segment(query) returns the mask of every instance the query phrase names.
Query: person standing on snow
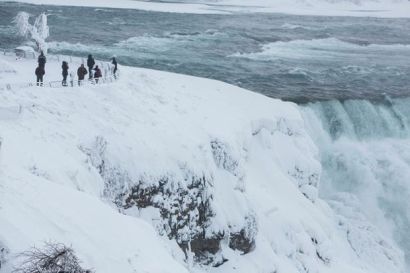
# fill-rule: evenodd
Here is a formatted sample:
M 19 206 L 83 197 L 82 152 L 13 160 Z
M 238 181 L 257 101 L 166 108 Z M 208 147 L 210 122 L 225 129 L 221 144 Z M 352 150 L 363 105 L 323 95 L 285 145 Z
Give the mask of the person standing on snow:
M 78 68 L 77 72 L 78 80 L 78 85 L 80 86 L 82 81 L 84 80 L 85 76 L 87 73 L 87 71 L 85 67 L 84 68 L 84 64 L 80 64 L 82 65 Z
M 38 63 L 39 67 L 43 67 L 41 68 L 45 69 L 46 59 L 45 55 L 44 54 L 42 50 L 38 58 Z
M 112 59 L 112 64 L 114 65 L 113 74 L 113 75 L 116 80 L 117 75 L 116 74 L 118 68 L 117 67 L 118 64 L 116 60 L 116 59 L 115 55 Z
M 89 79 L 91 79 L 93 74 L 92 71 L 93 68 L 95 64 L 95 61 L 91 54 L 89 56 L 88 54 L 87 65 L 89 73 Z
M 99 78 L 103 77 L 102 76 L 102 73 L 99 67 L 98 68 L 98 64 L 95 69 L 95 73 L 94 75 L 95 81 L 98 85 Z
M 63 79 L 62 84 L 63 86 L 67 86 L 67 81 L 68 71 L 69 67 L 67 62 L 65 61 L 63 61 L 62 64 L 62 73 Z
M 39 66 L 38 66 L 35 71 L 35 75 L 37 76 L 37 82 L 36 80 L 37 86 L 43 86 L 43 77 L 45 73 L 45 71 L 43 67 Z

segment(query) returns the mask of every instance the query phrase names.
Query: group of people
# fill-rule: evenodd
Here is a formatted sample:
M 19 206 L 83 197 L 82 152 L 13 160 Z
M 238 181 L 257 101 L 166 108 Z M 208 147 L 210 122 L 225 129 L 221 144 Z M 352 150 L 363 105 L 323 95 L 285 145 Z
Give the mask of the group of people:
M 79 87 L 85 79 L 85 77 L 88 73 L 89 77 L 89 80 L 94 80 L 97 84 L 102 76 L 102 72 L 98 65 L 95 64 L 95 60 L 91 54 L 87 57 L 87 62 L 88 72 L 83 63 L 77 70 L 78 83 Z M 43 86 L 43 78 L 45 74 L 45 70 L 46 58 L 42 50 L 38 58 L 38 66 L 35 71 L 37 79 L 37 86 Z M 63 78 L 62 83 L 63 86 L 68 86 L 67 82 L 67 78 L 69 74 L 69 67 L 67 62 L 63 60 L 62 65 L 62 74 Z M 115 57 L 113 57 L 112 60 L 113 69 L 112 72 L 115 79 L 117 78 L 118 65 Z M 70 73 L 71 82 L 71 86 L 75 85 L 74 84 L 74 77 L 73 73 Z

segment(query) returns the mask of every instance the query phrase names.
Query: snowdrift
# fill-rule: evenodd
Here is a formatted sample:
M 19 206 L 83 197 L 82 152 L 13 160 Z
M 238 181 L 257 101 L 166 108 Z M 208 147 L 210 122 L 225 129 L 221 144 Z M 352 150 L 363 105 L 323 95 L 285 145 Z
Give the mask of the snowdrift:
M 114 83 L 79 87 L 58 88 L 27 86 L 1 89 L 0 104 L 14 114 L 0 114 L 0 247 L 6 249 L 0 254 L 1 273 L 10 271 L 19 261 L 16 255 L 34 245 L 39 246 L 45 241 L 61 242 L 71 246 L 87 268 L 92 268 L 97 272 L 256 272 L 337 272 L 364 273 L 405 272 L 403 254 L 391 239 L 384 236 L 359 213 L 345 207 L 330 206 L 317 195 L 322 172 L 317 148 L 307 133 L 299 107 L 292 103 L 272 99 L 217 81 L 144 69 L 121 67 L 121 78 Z M 0 61 L 8 68 L 0 73 L 0 86 L 31 78 L 36 62 L 1 56 Z M 50 61 L 46 66 L 46 82 L 60 79 L 60 63 Z M 71 70 L 78 67 L 79 63 L 70 63 Z M 351 214 L 351 218 L 338 216 L 341 210 L 344 215 Z

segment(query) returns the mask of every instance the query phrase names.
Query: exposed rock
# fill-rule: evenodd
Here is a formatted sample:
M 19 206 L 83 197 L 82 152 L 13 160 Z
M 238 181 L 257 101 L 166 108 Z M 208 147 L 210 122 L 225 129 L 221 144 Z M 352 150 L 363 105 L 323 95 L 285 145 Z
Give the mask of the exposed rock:
M 208 189 L 211 182 L 204 176 L 197 176 L 190 174 L 182 181 L 175 181 L 169 177 L 162 177 L 156 185 L 148 185 L 146 181 L 141 181 L 131 188 L 130 192 L 125 198 L 124 208 L 128 209 L 136 206 L 140 208 L 154 207 L 159 209 L 162 220 L 160 233 L 165 233 L 171 239 L 175 239 L 184 252 L 187 253 L 190 243 L 190 249 L 195 255 L 195 260 L 202 263 L 209 264 L 214 260 L 209 256 L 216 254 L 220 249 L 220 242 L 224 237 L 222 233 L 214 233 L 208 234 L 207 229 L 210 225 L 214 213 L 211 208 L 210 203 L 213 198 Z
M 234 250 L 237 250 L 242 252 L 242 254 L 246 254 L 252 251 L 255 247 L 255 239 L 257 231 L 257 223 L 255 217 L 252 215 L 250 215 L 245 218 L 246 225 L 238 231 L 236 232 L 231 231 L 229 238 L 229 247 Z
M 242 254 L 246 254 L 250 252 L 255 247 L 255 243 L 252 239 L 247 237 L 244 229 L 237 233 L 231 233 L 230 236 L 229 246 L 231 249 L 238 250 L 242 252 Z
M 216 228 L 211 227 L 215 214 L 212 208 L 213 196 L 213 175 L 203 173 L 199 174 L 192 171 L 181 163 L 179 174 L 166 174 L 159 176 L 142 175 L 137 179 L 130 178 L 127 171 L 111 163 L 106 154 L 108 143 L 103 137 L 96 137 L 95 142 L 89 147 L 80 146 L 80 150 L 86 154 L 90 164 L 98 171 L 105 183 L 104 196 L 115 203 L 124 212 L 135 207 L 139 209 L 152 208 L 158 209 L 160 220 L 155 225 L 160 235 L 164 235 L 171 239 L 175 240 L 184 252 L 188 260 L 189 251 L 194 254 L 194 261 L 204 265 L 218 266 L 226 261 L 221 252 L 221 241 L 229 239 L 229 247 L 245 254 L 250 252 L 255 246 L 256 222 L 254 217 L 244 216 L 244 226 L 234 227 L 229 226 Z M 232 156 L 229 147 L 218 141 L 212 141 L 211 146 L 215 161 L 218 167 L 225 169 L 240 181 L 242 177 L 239 161 Z
M 183 242 L 180 246 L 185 252 L 190 251 L 194 254 L 194 260 L 195 262 L 207 265 L 218 266 L 222 264 L 223 262 L 228 261 L 221 255 L 217 255 L 221 249 L 220 244 L 224 237 L 224 233 L 218 233 L 214 234 L 210 237 L 206 237 L 204 233 L 203 234 L 199 234 L 194 237 L 191 241 L 187 242 Z

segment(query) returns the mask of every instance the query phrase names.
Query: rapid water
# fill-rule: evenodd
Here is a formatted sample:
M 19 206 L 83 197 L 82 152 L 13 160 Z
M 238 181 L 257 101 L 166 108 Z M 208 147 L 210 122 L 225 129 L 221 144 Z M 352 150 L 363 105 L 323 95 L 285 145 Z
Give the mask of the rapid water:
M 347 100 L 342 102 L 335 100 L 320 102 L 310 103 L 302 107 L 302 112 L 309 132 L 319 148 L 323 171 L 321 182 L 320 195 L 331 203 L 335 202 L 363 214 L 385 234 L 394 239 L 404 252 L 407 264 L 410 265 L 410 204 L 410 98 L 392 99 L 387 98 L 383 101 L 374 103 L 367 100 Z M 342 213 L 342 217 L 353 217 Z
M 24 41 L 14 36 L 12 19 L 20 11 L 26 11 L 34 15 L 46 11 L 49 15 L 47 20 L 51 30 L 49 40 L 51 53 L 85 56 L 91 53 L 102 59 L 107 59 L 115 53 L 121 64 L 151 68 L 222 80 L 272 97 L 301 102 L 329 99 L 381 99 L 385 93 L 392 97 L 401 97 L 410 95 L 410 19 L 386 19 L 339 17 L 291 16 L 276 14 L 259 14 L 209 15 L 179 14 L 126 10 L 69 7 L 37 6 L 1 2 L 0 7 L 0 47 L 13 48 Z
M 85 56 L 91 53 L 101 59 L 109 59 L 114 53 L 121 64 L 157 69 L 217 79 L 277 98 L 289 100 L 300 103 L 306 126 L 319 148 L 323 169 L 320 192 L 321 197 L 331 202 L 340 202 L 362 213 L 385 234 L 395 239 L 403 251 L 410 266 L 410 156 L 410 19 L 382 19 L 368 18 L 296 16 L 268 14 L 200 15 L 163 13 L 127 10 L 39 6 L 0 2 L 0 48 L 12 48 L 26 42 L 16 36 L 12 18 L 20 11 L 26 11 L 35 15 L 45 11 L 49 14 L 48 19 L 50 30 L 49 44 L 51 53 Z

